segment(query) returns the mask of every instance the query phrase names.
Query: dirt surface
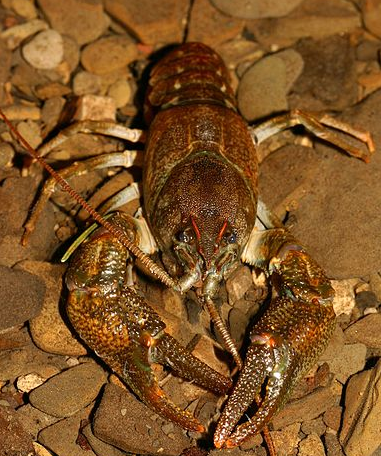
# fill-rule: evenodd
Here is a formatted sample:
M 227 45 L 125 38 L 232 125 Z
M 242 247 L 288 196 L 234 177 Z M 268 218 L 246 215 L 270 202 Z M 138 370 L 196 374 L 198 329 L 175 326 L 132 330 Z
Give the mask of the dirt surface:
M 287 8 L 279 8 L 279 2 L 264 0 L 230 2 L 213 0 L 93 0 L 2 0 L 0 6 L 0 105 L 15 126 L 34 147 L 39 148 L 71 122 L 88 119 L 111 120 L 143 130 L 142 109 L 147 70 L 167 46 L 187 40 L 204 42 L 221 54 L 227 64 L 242 113 L 250 124 L 289 108 L 328 113 L 357 128 L 371 131 L 377 150 L 367 163 L 352 157 L 298 129 L 266 145 L 271 154 L 261 149 L 260 196 L 326 270 L 336 291 L 335 308 L 339 322 L 328 349 L 269 427 L 278 456 L 381 456 L 381 360 L 380 316 L 381 288 L 380 206 L 381 196 L 381 67 L 381 8 L 373 0 L 309 0 L 288 2 Z M 4 122 L 0 124 L 0 456 L 28 455 L 87 456 L 122 456 L 128 454 L 265 456 L 268 448 L 259 434 L 235 449 L 213 450 L 212 435 L 223 399 L 159 370 L 166 391 L 182 408 L 186 407 L 210 428 L 206 435 L 187 432 L 162 419 L 136 399 L 107 368 L 78 340 L 65 313 L 66 288 L 63 279 L 66 267 L 58 263 L 77 231 L 85 226 L 86 215 L 64 193 L 57 191 L 43 210 L 26 246 L 20 244 L 23 226 L 44 179 L 42 170 L 13 138 Z M 230 375 L 228 358 L 214 339 L 208 316 L 199 307 L 192 291 L 184 297 L 162 287 L 139 272 L 132 274 L 140 289 L 165 320 L 169 330 L 183 345 L 191 344 L 194 354 L 225 375 Z M 245 340 L 247 324 L 260 307 L 265 288 L 247 266 L 241 266 L 221 289 L 217 300 L 236 340 Z M 79 192 L 96 205 L 141 177 L 139 153 L 132 168 L 95 171 L 69 181 Z M 98 135 L 76 134 L 46 156 L 54 168 L 60 169 L 77 160 L 135 146 Z M 140 203 L 134 200 L 124 209 L 133 215 Z

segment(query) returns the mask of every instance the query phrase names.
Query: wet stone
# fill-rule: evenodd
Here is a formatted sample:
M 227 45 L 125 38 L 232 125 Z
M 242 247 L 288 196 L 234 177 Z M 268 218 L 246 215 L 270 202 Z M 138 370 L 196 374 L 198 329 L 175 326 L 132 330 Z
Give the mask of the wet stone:
M 62 36 L 57 31 L 50 29 L 51 30 L 42 31 L 23 47 L 23 55 L 26 61 L 36 69 L 47 70 L 56 68 L 61 62 L 63 58 L 64 52 Z
M 86 46 L 83 50 L 81 56 L 81 62 L 83 66 L 88 72 L 100 75 L 118 70 L 124 67 L 136 59 L 138 55 L 136 45 L 133 40 L 126 35 L 119 35 L 102 38 Z
M 20 455 L 34 455 L 32 440 L 18 419 L 16 413 L 8 407 L 4 407 L 0 406 L 0 430 L 1 454 L 5 456 Z
M 371 348 L 381 348 L 381 338 L 380 334 L 381 322 L 381 313 L 375 313 L 367 315 L 356 322 L 347 328 L 344 333 L 347 342 L 354 343 L 360 343 L 365 345 Z
M 234 17 L 246 19 L 271 18 L 285 16 L 301 3 L 302 0 L 292 0 L 288 2 L 279 2 L 276 0 L 259 0 L 254 2 L 245 0 L 236 0 L 232 2 L 229 0 L 212 0 L 212 3 L 225 14 Z
M 94 435 L 100 439 L 124 451 L 142 454 L 156 454 L 161 447 L 160 452 L 169 456 L 179 456 L 183 449 L 190 446 L 190 442 L 176 425 L 173 429 L 173 434 L 172 438 L 165 435 L 161 428 L 160 419 L 151 419 L 156 415 L 143 404 L 133 397 L 131 393 L 114 385 L 108 384 L 105 388 L 101 401 L 94 417 L 93 428 Z
M 42 9 L 43 13 L 47 18 L 53 28 L 59 32 L 71 36 L 80 45 L 88 43 L 98 38 L 107 29 L 109 21 L 104 13 L 101 0 L 93 0 L 90 2 L 86 0 L 56 0 L 52 2 L 51 0 L 38 0 L 39 7 Z
M 347 456 L 369 456 L 373 454 L 381 444 L 381 430 L 380 426 L 381 420 L 381 360 L 379 360 L 374 368 L 360 373 L 351 378 L 346 389 L 345 396 L 345 408 L 340 436 L 340 440 Z
M 0 265 L 0 299 L 1 303 L 0 310 L 0 330 L 1 330 L 22 324 L 30 319 L 35 317 L 40 313 L 45 293 L 45 286 L 42 280 L 34 275 L 24 271 L 14 270 Z
M 33 406 L 46 413 L 58 417 L 66 417 L 72 415 L 86 406 L 94 400 L 98 394 L 101 387 L 106 382 L 106 373 L 102 368 L 93 362 L 87 362 L 66 370 L 59 374 L 49 379 L 42 385 L 30 392 L 29 397 L 30 402 Z
M 104 5 L 105 9 L 111 16 L 124 25 L 142 42 L 146 44 L 181 42 L 183 38 L 184 20 L 188 12 L 189 5 L 187 0 L 163 0 L 155 5 L 153 9 L 151 0 L 130 0 L 127 2 L 124 0 L 105 0 Z

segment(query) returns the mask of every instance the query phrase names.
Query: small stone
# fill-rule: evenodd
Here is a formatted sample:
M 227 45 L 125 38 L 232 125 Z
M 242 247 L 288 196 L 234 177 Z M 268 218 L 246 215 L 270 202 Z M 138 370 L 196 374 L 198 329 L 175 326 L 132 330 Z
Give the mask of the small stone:
M 188 13 L 189 5 L 187 0 L 163 0 L 155 5 L 153 9 L 151 0 L 130 0 L 127 2 L 124 0 L 104 0 L 104 6 L 107 12 L 119 22 L 123 24 L 127 29 L 132 31 L 134 36 L 140 41 L 145 44 L 170 43 L 181 42 L 183 38 L 184 28 L 184 24 Z
M 126 35 L 115 35 L 104 38 L 102 38 L 86 46 L 83 50 L 81 56 L 81 62 L 84 68 L 88 71 L 95 74 L 101 75 L 115 71 L 126 66 L 138 58 L 138 54 L 137 47 L 133 40 Z
M 295 449 L 300 441 L 299 433 L 300 429 L 300 423 L 296 422 L 283 428 L 283 429 L 275 431 L 271 431 L 271 437 L 274 443 L 275 448 L 277 456 L 288 456 L 294 453 Z
M 73 83 L 73 90 L 76 95 L 80 96 L 88 94 L 99 94 L 101 91 L 101 80 L 100 76 L 90 73 L 86 71 L 81 71 L 74 76 Z
M 50 27 L 48 25 L 45 21 L 38 19 L 33 19 L 33 20 L 11 27 L 1 32 L 0 36 L 6 43 L 8 49 L 13 50 L 17 48 L 25 39 L 41 31 L 46 30 Z
M 33 442 L 33 447 L 37 456 L 51 456 L 51 452 L 44 447 L 44 446 L 37 442 Z
M 40 127 L 37 122 L 30 120 L 25 121 L 21 122 L 17 125 L 17 130 L 28 143 L 35 149 L 42 143 L 43 139 L 42 139 Z
M 57 0 L 53 1 L 49 0 L 38 0 L 39 5 L 43 12 L 49 21 L 52 27 L 60 33 L 68 35 L 74 39 L 80 46 L 93 41 L 103 34 L 109 25 L 109 21 L 103 10 L 102 0 Z
M 58 456 L 96 456 L 94 452 L 88 447 L 86 447 L 86 451 L 78 444 L 79 434 L 82 420 L 88 419 L 92 408 L 91 406 L 80 411 L 69 418 L 63 419 L 39 432 L 38 441 Z
M 331 280 L 331 284 L 335 291 L 335 297 L 334 295 L 333 305 L 336 316 L 343 314 L 350 315 L 356 304 L 355 299 L 355 295 L 354 290 L 356 286 L 359 282 L 359 279 L 345 279 L 343 280 Z
M 373 369 L 359 373 L 351 378 L 346 389 L 345 396 L 345 408 L 342 427 L 340 435 L 340 440 L 347 456 L 370 456 L 378 449 L 381 444 L 381 360 L 379 360 Z
M 229 312 L 228 320 L 232 338 L 239 346 L 242 342 L 249 322 L 246 315 L 241 310 L 234 306 Z
M 36 106 L 27 106 L 16 104 L 18 105 L 13 105 L 2 108 L 3 112 L 9 120 L 40 120 L 41 116 L 41 109 Z
M 37 86 L 35 90 L 36 94 L 40 99 L 45 100 L 52 98 L 65 96 L 71 93 L 70 88 L 65 85 L 58 82 L 50 82 L 43 85 Z
M 4 142 L 0 142 L 0 167 L 10 167 L 15 154 L 13 147 L 8 143 Z
M 358 342 L 370 348 L 381 348 L 381 338 L 380 334 L 381 322 L 381 313 L 374 313 L 366 316 L 357 321 L 346 329 L 344 333 L 346 338 L 346 342 L 354 343 Z
M 161 428 L 160 420 L 152 420 L 153 412 L 143 404 L 136 399 L 131 393 L 112 384 L 108 384 L 105 388 L 101 401 L 96 411 L 93 424 L 93 432 L 96 437 L 124 451 L 141 454 L 155 454 L 159 451 L 163 454 L 170 456 L 177 456 L 181 453 L 183 449 L 190 446 L 190 442 L 179 428 L 175 426 L 173 429 L 174 436 L 171 438 L 165 435 Z M 124 409 L 129 410 L 125 415 L 120 412 Z
M 106 443 L 94 436 L 93 431 L 92 433 L 91 425 L 87 425 L 82 431 L 92 449 L 96 454 L 98 456 L 125 456 L 126 453 L 118 449 L 113 446 Z
M 356 296 L 355 298 L 356 302 L 356 306 L 361 310 L 372 308 L 376 309 L 379 305 L 379 301 L 375 293 L 369 290 L 366 290 L 358 292 L 356 289 Z
M 41 411 L 34 407 L 30 404 L 25 404 L 17 409 L 16 412 L 18 418 L 20 422 L 22 422 L 25 429 L 33 439 L 37 439 L 38 433 L 43 429 L 57 422 L 60 419 Z
M 299 449 L 298 456 L 325 456 L 324 446 L 319 436 L 315 434 L 310 434 L 304 439 L 299 443 Z
M 47 263 L 32 261 L 24 261 L 19 265 L 25 270 L 33 272 L 44 281 L 46 288 L 46 292 L 45 299 L 42 310 L 38 317 L 34 318 L 30 321 L 30 330 L 34 343 L 40 348 L 50 353 L 73 356 L 78 356 L 86 354 L 87 350 L 77 339 L 70 330 L 65 322 L 63 321 L 59 307 L 61 300 L 62 287 L 61 286 L 64 267 L 60 265 L 54 265 Z
M 36 388 L 42 384 L 43 384 L 46 379 L 35 373 L 31 373 L 25 375 L 18 378 L 16 382 L 16 386 L 19 391 L 28 393 L 35 388 Z
M 79 63 L 80 59 L 80 49 L 78 43 L 72 38 L 63 34 L 63 38 L 64 54 L 63 61 L 67 66 L 68 73 L 72 73 L 77 67 Z
M 192 354 L 203 361 L 212 368 L 223 375 L 229 376 L 229 370 L 226 362 L 216 355 L 216 350 L 218 351 L 213 343 L 212 339 L 204 335 L 202 335 L 196 345 L 192 351 Z
M 341 445 L 336 434 L 331 431 L 328 430 L 324 436 L 324 441 L 326 449 L 326 456 L 345 456 Z
M 243 266 L 236 269 L 233 273 L 226 281 L 226 288 L 230 305 L 234 305 L 234 303 L 243 297 L 253 283 L 253 281 L 250 269 L 246 266 Z
M 254 1 L 240 0 L 236 0 L 232 2 L 229 0 L 211 0 L 214 5 L 226 15 L 238 18 L 247 19 L 269 18 L 285 16 L 287 15 L 303 1 L 301 0 L 292 0 L 288 2 L 280 2 L 276 0 L 258 0 Z
M 308 435 L 312 434 L 320 436 L 324 434 L 326 427 L 321 416 L 312 420 L 308 420 L 303 422 L 301 427 L 301 431 L 305 434 Z
M 364 344 L 357 343 L 355 344 L 350 344 L 342 345 L 340 350 L 333 352 L 327 350 L 321 357 L 320 360 L 321 362 L 325 361 L 329 364 L 330 370 L 341 383 L 344 384 L 350 376 L 360 371 L 365 367 L 366 355 L 367 350 Z
M 30 392 L 29 397 L 30 402 L 33 406 L 46 413 L 60 418 L 70 416 L 90 404 L 97 396 L 101 387 L 106 382 L 106 373 L 101 367 L 92 362 L 87 362 L 68 369 L 49 379 L 43 384 Z
M 0 299 L 1 303 L 0 310 L 0 330 L 13 327 L 21 324 L 37 316 L 41 311 L 45 293 L 45 287 L 43 281 L 34 275 L 24 271 L 14 270 L 0 265 Z
M 339 404 L 340 397 L 336 393 L 336 385 L 332 384 L 331 386 L 317 388 L 311 393 L 299 399 L 288 402 L 282 410 L 273 418 L 272 423 L 275 430 L 280 429 L 296 422 L 301 422 L 314 419 L 323 413 L 334 404 Z
M 241 34 L 244 26 L 244 21 L 242 20 L 227 16 L 216 10 L 209 0 L 195 0 L 192 5 L 189 23 L 188 24 L 188 33 L 187 40 L 190 41 L 201 42 L 213 47 L 230 39 L 232 39 Z
M 0 431 L 1 453 L 3 455 L 34 455 L 32 440 L 17 418 L 16 412 L 9 408 L 0 406 Z
M 30 20 L 36 18 L 38 14 L 35 6 L 34 5 L 33 0 L 12 0 L 11 3 L 11 8 L 20 16 L 25 18 L 26 19 Z
M 79 98 L 77 105 L 77 109 L 73 117 L 76 121 L 89 120 L 101 120 L 116 121 L 116 108 L 114 99 L 110 97 L 106 97 L 95 95 L 88 94 L 83 96 Z
M 112 98 L 113 98 L 115 102 L 116 108 L 120 108 L 124 106 L 129 103 L 131 96 L 131 89 L 129 84 L 127 80 L 118 80 L 110 86 L 107 95 Z
M 63 59 L 64 54 L 63 41 L 62 37 L 57 31 L 50 29 L 41 32 L 37 35 L 28 43 L 22 49 L 25 60 L 35 68 L 47 70 L 56 68 L 60 64 Z
M 381 37 L 381 3 L 377 0 L 366 0 L 361 2 L 360 6 L 362 13 L 363 19 L 365 26 L 368 30 L 379 38 Z
M 341 420 L 343 409 L 341 406 L 337 405 L 330 408 L 325 412 L 323 416 L 323 420 L 326 426 L 337 432 L 340 428 L 341 424 Z

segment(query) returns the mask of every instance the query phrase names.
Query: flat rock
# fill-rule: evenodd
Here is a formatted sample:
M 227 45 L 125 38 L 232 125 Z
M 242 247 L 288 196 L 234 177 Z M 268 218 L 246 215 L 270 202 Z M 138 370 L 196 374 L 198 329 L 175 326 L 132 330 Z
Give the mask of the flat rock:
M 15 412 L 8 407 L 4 407 L 0 406 L 0 432 L 1 454 L 5 456 L 20 455 L 34 455 L 32 439 L 20 423 Z
M 357 102 L 357 94 L 355 58 L 355 49 L 350 42 L 349 37 L 336 35 L 321 40 L 305 39 L 298 42 L 294 49 L 298 52 L 305 64 L 302 73 L 293 87 L 292 94 L 289 98 L 290 107 L 308 111 L 341 110 Z
M 63 320 L 64 310 L 60 308 L 62 288 L 62 277 L 65 267 L 61 265 L 54 265 L 42 262 L 24 261 L 18 266 L 25 270 L 34 273 L 44 281 L 46 288 L 45 298 L 42 310 L 38 316 L 30 321 L 30 327 L 31 335 L 35 344 L 44 351 L 61 355 L 78 356 L 86 354 L 87 350 L 78 340 L 74 334 L 69 328 L 69 324 Z
M 82 430 L 83 434 L 86 438 L 92 449 L 96 454 L 98 456 L 124 456 L 127 454 L 113 446 L 106 443 L 94 436 L 92 431 L 90 423 Z
M 49 29 L 50 30 L 45 30 L 39 33 L 29 42 L 22 48 L 23 55 L 26 61 L 36 69 L 47 70 L 56 68 L 62 61 L 64 53 L 63 40 L 61 35 L 55 30 Z
M 33 406 L 50 415 L 62 418 L 70 416 L 90 404 L 97 396 L 101 387 L 106 382 L 106 373 L 101 367 L 92 362 L 86 362 L 66 370 L 49 379 L 40 386 L 31 391 L 29 395 L 30 402 Z
M 138 55 L 138 53 L 136 45 L 132 39 L 126 35 L 116 35 L 98 39 L 83 49 L 81 56 L 81 62 L 83 66 L 88 72 L 100 75 L 116 71 L 124 67 L 136 59 Z
M 28 433 L 33 439 L 37 439 L 38 433 L 43 429 L 57 422 L 59 418 L 49 415 L 42 411 L 34 407 L 30 404 L 25 404 L 17 409 L 16 412 L 19 421 L 23 423 L 23 426 Z
M 303 60 L 300 54 L 293 50 L 289 49 L 263 58 L 257 62 L 245 72 L 239 84 L 237 96 L 239 109 L 241 113 L 248 122 L 253 121 L 288 109 L 287 94 L 293 84 L 300 74 L 303 68 Z
M 124 451 L 141 454 L 155 454 L 158 452 L 170 456 L 176 456 L 180 454 L 184 448 L 190 446 L 190 442 L 185 436 L 182 430 L 175 426 L 172 433 L 168 436 L 162 431 L 160 419 L 155 419 L 156 415 L 140 402 L 130 393 L 115 385 L 108 384 L 105 388 L 101 401 L 94 417 L 93 428 L 94 435 L 100 439 Z
M 213 47 L 219 44 L 227 41 L 237 36 L 242 32 L 244 25 L 244 21 L 240 19 L 229 17 L 222 13 L 213 6 L 209 0 L 195 0 L 192 5 L 191 13 L 188 28 L 187 40 L 190 41 L 201 42 Z
M 381 6 L 379 1 L 375 0 L 366 0 L 360 3 L 360 5 L 363 19 L 365 26 L 368 30 L 379 38 L 381 37 Z
M 153 9 L 151 0 L 130 0 L 127 2 L 124 0 L 105 0 L 104 3 L 105 10 L 118 21 L 124 25 L 142 42 L 146 44 L 169 43 L 179 42 L 183 41 L 184 24 L 188 11 L 189 5 L 187 0 L 163 0 L 155 5 Z
M 381 361 L 379 360 L 375 367 L 370 370 L 362 372 L 351 378 L 346 389 L 345 398 L 345 408 L 340 438 L 347 456 L 369 456 L 373 454 L 381 444 Z
M 274 429 L 277 430 L 294 423 L 314 419 L 323 413 L 335 403 L 339 404 L 340 396 L 337 395 L 335 386 L 331 385 L 332 386 L 319 387 L 309 394 L 299 399 L 288 402 L 282 410 L 273 418 L 272 423 Z
M 22 324 L 30 319 L 35 317 L 40 313 L 45 293 L 45 286 L 42 280 L 30 273 L 24 271 L 14 270 L 0 265 L 0 299 L 1 303 L 0 310 L 0 330 L 13 327 L 17 325 Z
M 286 16 L 289 13 L 297 6 L 301 3 L 302 0 L 292 0 L 288 2 L 280 2 L 276 0 L 259 0 L 255 1 L 239 0 L 232 2 L 229 0 L 211 0 L 214 5 L 225 14 L 233 17 L 247 19 L 270 18 Z
M 101 0 L 56 0 L 53 2 L 50 0 L 38 0 L 39 7 L 42 9 L 43 13 L 47 18 L 53 28 L 59 32 L 74 38 L 79 45 L 85 44 L 95 40 L 107 29 L 109 22 L 104 12 Z
M 95 453 L 91 449 L 88 444 L 83 447 L 79 444 L 82 420 L 88 420 L 91 411 L 91 407 L 87 407 L 69 418 L 63 419 L 41 431 L 38 436 L 38 441 L 58 456 L 95 456 Z
M 300 432 L 300 423 L 297 422 L 290 425 L 286 426 L 281 430 L 271 431 L 271 439 L 273 440 L 276 451 L 276 456 L 288 456 L 294 453 L 294 452 L 297 447 L 300 440 L 299 434 Z
M 286 17 L 246 21 L 246 29 L 254 35 L 257 42 L 267 47 L 275 46 L 282 48 L 290 46 L 302 38 L 311 37 L 315 39 L 319 39 L 331 36 L 337 34 L 349 34 L 362 26 L 359 12 L 353 4 L 344 0 L 325 0 L 324 3 L 319 0 L 308 0 L 302 2 L 289 14 Z
M 380 270 L 380 250 L 374 246 L 374 239 L 378 239 L 381 228 L 381 219 L 375 216 L 379 210 L 378 203 L 381 198 L 381 188 L 379 176 L 381 175 L 381 154 L 376 152 L 371 158 L 370 163 L 366 164 L 356 159 L 350 158 L 328 146 L 318 143 L 313 179 L 309 181 L 311 190 L 298 195 L 297 203 L 289 215 L 292 220 L 291 232 L 306 246 L 308 251 L 324 269 L 330 278 L 341 279 L 366 276 Z M 378 150 L 381 143 L 381 127 L 379 121 L 379 107 L 381 103 L 381 91 L 376 91 L 360 104 L 347 110 L 341 118 L 351 125 L 371 131 Z M 283 186 L 289 186 L 296 174 L 304 174 L 303 159 L 297 162 L 296 157 L 283 155 L 279 151 L 272 154 L 271 159 L 278 162 L 279 169 L 284 171 L 276 174 L 276 185 L 261 186 L 262 199 L 272 208 L 277 205 L 273 195 L 282 191 Z M 270 168 L 266 173 L 272 173 Z
M 320 438 L 317 434 L 310 434 L 304 439 L 299 443 L 299 449 L 298 456 L 325 456 L 325 452 L 323 443 Z
M 381 337 L 380 333 L 381 325 L 381 313 L 374 313 L 366 316 L 357 321 L 346 329 L 344 333 L 347 341 L 348 342 L 356 343 L 357 342 L 365 345 L 370 348 L 381 348 Z

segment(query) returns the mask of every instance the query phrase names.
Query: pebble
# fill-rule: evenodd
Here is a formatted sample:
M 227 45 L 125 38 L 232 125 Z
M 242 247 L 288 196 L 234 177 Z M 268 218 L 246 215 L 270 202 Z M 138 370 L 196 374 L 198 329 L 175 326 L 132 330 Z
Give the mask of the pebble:
M 371 33 L 375 35 L 379 38 L 381 38 L 381 6 L 379 0 L 364 0 L 360 5 L 361 10 L 363 19 L 365 26 Z
M 341 406 L 337 405 L 330 408 L 324 413 L 323 418 L 324 424 L 336 432 L 340 429 L 343 409 Z
M 87 444 L 85 448 L 83 448 L 79 445 L 80 437 L 80 431 L 82 420 L 88 420 L 92 407 L 87 407 L 69 418 L 63 419 L 40 431 L 38 437 L 38 441 L 50 450 L 57 456 L 96 456 L 95 454 Z
M 45 293 L 45 286 L 42 280 L 32 274 L 25 271 L 15 270 L 4 266 L 0 266 L 0 299 L 1 303 L 0 310 L 0 330 L 10 328 L 24 323 L 40 314 Z
M 25 270 L 32 271 L 45 282 L 46 290 L 45 299 L 41 313 L 30 321 L 30 330 L 34 343 L 40 348 L 48 352 L 62 355 L 77 356 L 83 355 L 87 353 L 86 349 L 77 339 L 62 318 L 60 306 L 62 289 L 62 275 L 65 268 L 61 265 L 54 265 L 47 263 L 32 261 L 24 261 L 20 266 Z
M 229 17 L 219 11 L 213 6 L 209 0 L 195 0 L 192 5 L 188 28 L 187 41 L 201 42 L 210 46 L 214 47 L 240 35 L 244 26 L 244 20 Z
M 87 440 L 91 447 L 97 456 L 126 456 L 126 453 L 118 449 L 113 446 L 106 443 L 94 436 L 93 431 L 92 433 L 91 425 L 87 425 L 82 431 Z
M 36 18 L 38 14 L 37 10 L 32 0 L 12 0 L 11 3 L 11 8 L 20 16 L 28 20 L 30 20 Z
M 57 0 L 53 1 L 49 0 L 39 0 L 39 6 L 48 20 L 52 28 L 63 34 L 67 35 L 73 38 L 79 45 L 83 45 L 93 41 L 100 37 L 106 30 L 109 24 L 109 21 L 103 10 L 102 0 Z
M 0 431 L 1 453 L 3 455 L 34 455 L 32 440 L 17 418 L 16 412 L 10 408 L 0 406 Z
M 159 451 L 160 453 L 170 456 L 178 456 L 184 448 L 190 446 L 190 442 L 178 427 L 173 428 L 173 438 L 166 436 L 161 429 L 160 420 L 153 420 L 151 417 L 155 414 L 139 401 L 129 392 L 115 385 L 109 384 L 105 387 L 101 401 L 95 413 L 93 424 L 93 432 L 96 437 L 122 450 L 129 452 L 143 454 L 141 453 L 155 454 Z M 121 413 L 126 409 L 129 413 Z
M 288 456 L 294 453 L 300 440 L 299 434 L 300 430 L 300 423 L 296 422 L 281 429 L 282 430 L 271 431 L 271 437 L 274 443 L 275 448 L 277 456 Z
M 18 390 L 19 391 L 28 393 L 35 388 L 36 388 L 42 384 L 46 379 L 35 373 L 31 373 L 19 377 L 16 382 L 16 386 Z
M 253 284 L 253 280 L 250 268 L 246 266 L 241 266 L 235 270 L 232 274 L 226 281 L 226 290 L 228 295 L 229 303 L 232 306 L 237 301 L 242 298 L 252 285 Z
M 0 168 L 3 167 L 10 167 L 12 164 L 13 159 L 15 154 L 15 152 L 13 148 L 9 143 L 5 142 L 0 142 Z
M 45 30 L 49 28 L 48 24 L 44 21 L 40 19 L 33 19 L 33 20 L 20 24 L 8 28 L 0 33 L 0 37 L 5 41 L 8 49 L 13 50 L 17 48 L 24 40 L 33 35 L 41 31 Z
M 323 435 L 326 429 L 326 427 L 321 416 L 318 417 L 312 420 L 304 421 L 301 426 L 301 430 L 304 434 L 309 435 L 315 435 L 319 436 Z M 326 411 L 325 414 L 327 413 Z
M 138 54 L 137 47 L 133 40 L 126 35 L 115 35 L 100 39 L 88 45 L 82 50 L 81 57 L 81 62 L 84 68 L 89 72 L 100 75 L 116 71 L 126 66 L 138 58 Z
M 49 379 L 40 386 L 30 392 L 29 397 L 30 402 L 33 406 L 50 415 L 60 418 L 71 416 L 92 402 L 97 396 L 101 387 L 106 382 L 106 373 L 102 368 L 93 362 L 86 362 L 66 370 Z
M 370 348 L 381 348 L 381 338 L 380 334 L 381 322 L 381 313 L 374 313 L 366 316 L 357 321 L 346 329 L 344 333 L 346 338 L 346 342 L 354 343 L 358 342 Z
M 345 456 L 342 447 L 336 434 L 331 431 L 327 430 L 326 434 L 324 436 L 324 441 L 326 449 L 326 456 Z
M 252 33 L 255 37 L 257 42 L 266 47 L 272 47 L 277 49 L 291 46 L 303 38 L 307 38 L 319 39 L 336 35 L 340 35 L 349 34 L 361 27 L 361 19 L 357 9 L 353 4 L 344 0 L 325 0 L 324 3 L 319 1 L 311 2 L 303 2 L 297 7 L 286 17 L 259 21 L 255 20 L 251 21 L 246 21 L 246 29 L 248 33 Z
M 345 408 L 342 427 L 340 434 L 340 439 L 347 456 L 370 456 L 378 449 L 381 444 L 381 360 L 378 360 L 376 366 L 369 370 L 359 373 L 351 378 L 346 389 L 345 398 Z
M 8 119 L 12 121 L 15 120 L 40 120 L 41 116 L 41 110 L 39 107 L 19 104 L 14 104 L 14 105 L 3 107 L 2 110 Z
M 106 97 L 97 95 L 88 94 L 80 97 L 77 103 L 77 108 L 75 113 L 73 117 L 76 121 L 91 120 L 101 120 L 116 121 L 116 107 L 114 99 L 110 97 Z
M 19 421 L 23 423 L 23 426 L 28 433 L 33 439 L 37 439 L 39 432 L 43 429 L 57 422 L 60 419 L 41 411 L 34 407 L 30 404 L 26 404 L 16 409 L 16 413 Z
M 326 456 L 325 453 L 324 446 L 320 438 L 317 434 L 310 434 L 304 439 L 299 443 L 299 447 L 298 456 Z
M 63 40 L 61 35 L 55 30 L 51 29 L 40 32 L 31 41 L 24 45 L 22 50 L 25 60 L 32 66 L 37 69 L 47 70 L 56 68 L 60 64 L 63 59 L 64 53 Z
M 294 423 L 314 419 L 323 413 L 334 404 L 339 404 L 340 397 L 337 393 L 338 387 L 334 384 L 329 386 L 316 388 L 313 392 L 299 399 L 288 402 L 285 406 L 272 420 L 273 428 L 277 430 Z
M 85 71 L 81 71 L 75 75 L 73 79 L 73 90 L 74 94 L 80 96 L 88 94 L 100 94 L 101 90 L 101 76 Z
M 38 442 L 33 442 L 33 446 L 36 454 L 36 456 L 51 456 L 51 452 Z
M 131 88 L 127 80 L 123 79 L 124 80 L 118 80 L 112 84 L 109 88 L 107 95 L 112 98 L 113 98 L 115 102 L 116 108 L 120 108 L 124 106 L 129 103 L 131 96 Z
M 289 13 L 303 1 L 301 0 L 293 0 L 286 2 L 280 2 L 276 0 L 258 0 L 254 1 L 240 0 L 236 0 L 232 2 L 229 0 L 211 0 L 214 5 L 226 15 L 238 18 L 247 19 L 272 18 L 285 16 Z
M 37 149 L 40 144 L 42 143 L 43 139 L 41 133 L 40 127 L 38 123 L 32 120 L 28 119 L 28 120 L 18 123 L 17 128 L 18 131 L 22 136 L 32 147 L 32 148 Z
M 334 351 L 326 350 L 320 358 L 320 362 L 326 362 L 329 364 L 330 370 L 341 383 L 344 384 L 350 376 L 362 370 L 365 365 L 367 349 L 365 345 L 360 343 L 353 344 L 349 344 L 343 345 Z
M 130 0 L 127 2 L 124 0 L 104 0 L 104 7 L 107 12 L 136 36 L 138 40 L 145 44 L 170 43 L 182 42 L 183 38 L 185 20 L 188 13 L 189 5 L 187 0 L 163 0 L 157 3 L 153 9 L 151 0 Z
M 247 121 L 253 121 L 288 109 L 287 94 L 293 84 L 300 74 L 303 68 L 303 58 L 292 49 L 265 57 L 257 62 L 245 72 L 239 84 L 237 98 L 240 111 Z

